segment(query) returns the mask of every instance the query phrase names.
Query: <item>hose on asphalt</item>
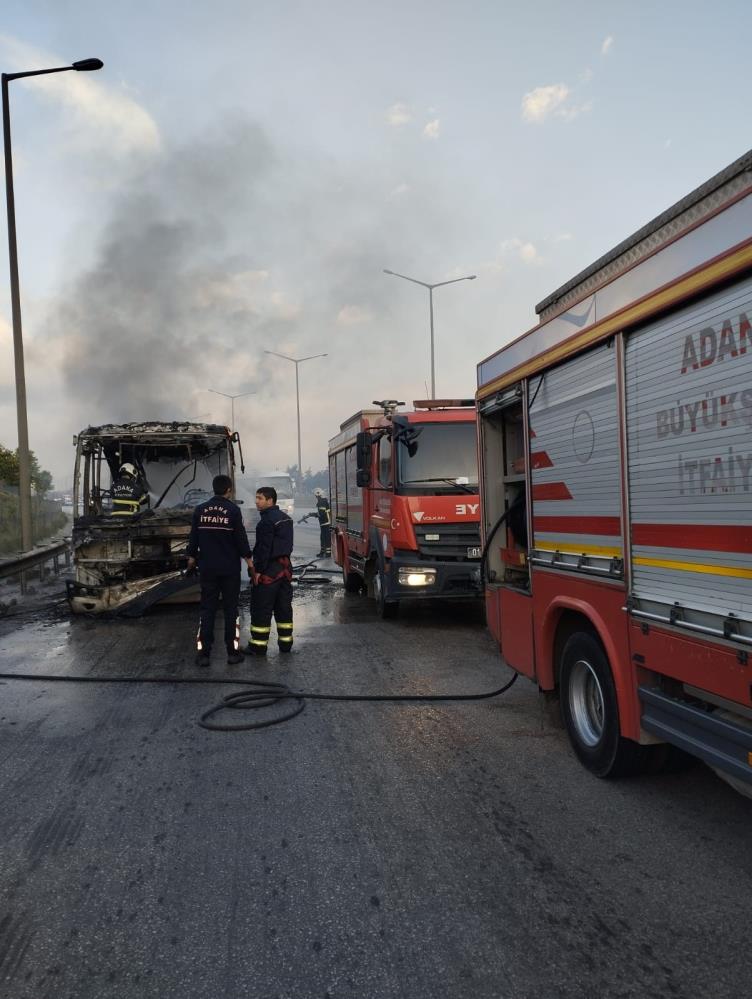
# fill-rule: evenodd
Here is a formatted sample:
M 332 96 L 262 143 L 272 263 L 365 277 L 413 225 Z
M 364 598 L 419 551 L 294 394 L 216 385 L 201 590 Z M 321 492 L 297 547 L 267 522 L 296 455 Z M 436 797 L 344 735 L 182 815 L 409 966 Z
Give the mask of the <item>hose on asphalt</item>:
M 243 689 L 228 695 L 204 712 L 197 721 L 199 725 L 208 730 L 225 732 L 258 730 L 292 719 L 303 711 L 307 700 L 363 702 L 432 703 L 485 700 L 501 695 L 515 683 L 518 674 L 514 673 L 509 681 L 495 690 L 474 694 L 416 695 L 372 695 L 332 694 L 294 690 L 282 683 L 204 677 L 92 676 L 4 673 L 0 674 L 0 680 L 18 680 L 48 682 L 92 683 L 169 684 L 196 685 L 222 684 L 243 685 Z M 286 712 L 273 718 L 239 724 L 224 724 L 208 721 L 223 710 L 251 710 L 269 707 L 285 701 L 295 702 Z
M 519 675 L 514 673 L 508 682 L 495 690 L 473 694 L 415 695 L 374 695 L 332 694 L 293 690 L 284 683 L 204 677 L 97 676 L 2 673 L 0 680 L 14 680 L 48 682 L 204 685 L 215 684 L 242 685 L 242 689 L 226 696 L 201 714 L 197 724 L 206 730 L 226 732 L 260 730 L 294 718 L 305 709 L 305 702 L 309 700 L 354 702 L 409 703 L 415 704 L 487 700 L 499 696 L 509 690 Z M 288 710 L 272 718 L 238 724 L 221 724 L 209 720 L 224 710 L 255 710 L 273 706 L 284 701 L 294 702 Z M 483 565 L 491 540 L 506 517 L 506 512 L 495 525 L 489 535 L 481 557 L 481 577 L 484 578 Z M 309 562 L 293 566 L 293 573 L 302 571 L 303 577 L 308 567 L 317 566 L 315 571 L 336 574 L 338 570 L 320 570 L 315 559 Z

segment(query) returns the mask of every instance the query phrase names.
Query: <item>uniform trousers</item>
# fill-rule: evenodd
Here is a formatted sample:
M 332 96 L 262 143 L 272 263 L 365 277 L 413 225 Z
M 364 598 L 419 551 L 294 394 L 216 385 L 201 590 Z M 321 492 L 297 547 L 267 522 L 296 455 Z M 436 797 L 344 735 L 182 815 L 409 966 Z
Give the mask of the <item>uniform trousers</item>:
M 320 524 L 320 546 L 322 552 L 329 552 L 331 548 L 331 524 Z
M 220 596 L 222 597 L 224 620 L 224 636 L 227 652 L 238 651 L 240 640 L 239 598 L 241 582 L 240 571 L 224 574 L 208 571 L 200 571 L 201 596 L 200 611 L 200 624 L 197 636 L 197 652 L 209 653 L 213 643 L 215 617 Z
M 292 586 L 290 579 L 284 575 L 270 582 L 260 582 L 253 586 L 251 600 L 251 620 L 250 651 L 259 654 L 265 654 L 270 636 L 272 615 L 276 623 L 278 644 L 281 651 L 290 651 L 293 643 Z

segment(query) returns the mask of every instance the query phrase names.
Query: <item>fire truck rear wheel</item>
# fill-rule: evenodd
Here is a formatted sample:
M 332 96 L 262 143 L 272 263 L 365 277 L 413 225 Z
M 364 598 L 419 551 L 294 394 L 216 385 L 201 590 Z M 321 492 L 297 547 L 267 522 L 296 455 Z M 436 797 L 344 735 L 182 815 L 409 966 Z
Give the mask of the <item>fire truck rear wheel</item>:
M 574 751 L 581 763 L 595 775 L 602 778 L 625 776 L 642 771 L 646 760 L 645 747 L 621 736 L 617 696 L 610 665 L 600 641 L 591 633 L 583 631 L 572 634 L 565 644 L 561 658 L 560 683 L 560 698 L 562 717 Z
M 398 612 L 398 602 L 387 600 L 385 594 L 385 585 L 382 570 L 378 569 L 374 576 L 374 595 L 376 600 L 377 612 L 382 619 L 392 619 L 396 617 Z

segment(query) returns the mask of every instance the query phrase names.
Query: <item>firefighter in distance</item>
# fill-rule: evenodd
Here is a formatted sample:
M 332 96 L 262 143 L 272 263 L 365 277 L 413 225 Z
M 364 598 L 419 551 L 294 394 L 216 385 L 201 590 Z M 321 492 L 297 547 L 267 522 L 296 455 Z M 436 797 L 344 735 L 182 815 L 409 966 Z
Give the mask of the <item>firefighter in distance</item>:
M 292 587 L 292 568 L 290 558 L 293 547 L 293 520 L 276 506 L 277 496 L 274 487 L 262 486 L 256 492 L 255 501 L 260 517 L 256 530 L 256 541 L 252 555 L 252 567 L 250 572 L 253 583 L 251 603 L 251 617 L 250 640 L 246 648 L 246 654 L 254 656 L 266 656 L 271 630 L 272 615 L 276 623 L 279 653 L 291 653 L 293 640 Z
M 330 502 L 321 488 L 314 489 L 314 495 L 316 499 L 316 512 L 307 514 L 299 520 L 299 523 L 305 523 L 311 516 L 317 516 L 320 527 L 320 550 L 317 557 L 322 558 L 331 556 L 331 513 Z
M 112 516 L 127 517 L 141 513 L 149 507 L 149 493 L 141 479 L 136 468 L 132 463 L 127 462 L 122 464 L 111 488 L 112 498 Z
M 250 571 L 252 567 L 251 552 L 240 509 L 232 500 L 232 481 L 228 475 L 218 475 L 213 480 L 214 497 L 195 507 L 187 550 L 189 573 L 198 565 L 201 587 L 200 622 L 197 637 L 197 666 L 209 666 L 214 634 L 214 622 L 220 594 L 223 602 L 224 634 L 228 664 L 233 665 L 245 661 L 240 646 L 239 596 L 241 583 L 240 560 L 244 559 Z

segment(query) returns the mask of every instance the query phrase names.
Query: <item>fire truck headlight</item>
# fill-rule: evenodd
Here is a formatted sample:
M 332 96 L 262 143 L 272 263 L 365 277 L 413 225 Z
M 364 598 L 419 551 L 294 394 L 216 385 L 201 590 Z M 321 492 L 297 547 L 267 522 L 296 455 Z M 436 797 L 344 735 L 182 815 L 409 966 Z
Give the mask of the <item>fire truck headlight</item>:
M 414 587 L 435 585 L 436 579 L 436 570 L 432 569 L 405 567 L 400 567 L 398 573 L 398 584 Z

